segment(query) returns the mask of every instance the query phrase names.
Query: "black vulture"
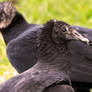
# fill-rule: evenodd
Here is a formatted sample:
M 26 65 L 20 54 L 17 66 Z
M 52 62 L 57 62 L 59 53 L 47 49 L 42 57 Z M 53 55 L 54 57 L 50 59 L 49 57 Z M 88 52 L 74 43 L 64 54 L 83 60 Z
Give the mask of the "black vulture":
M 54 84 L 58 84 L 57 85 L 63 82 L 67 82 L 66 84 L 71 85 L 70 73 L 69 75 L 69 73 L 72 66 L 71 65 L 72 61 L 68 58 L 71 58 L 72 56 L 71 50 L 69 50 L 69 48 L 68 44 L 72 41 L 80 41 L 84 43 L 85 45 L 89 45 L 89 41 L 88 39 L 84 37 L 78 32 L 68 24 L 62 21 L 54 20 L 50 20 L 41 26 L 43 27 L 39 29 L 41 30 L 38 34 L 36 40 L 37 54 L 38 58 L 37 62 L 33 67 L 21 74 L 5 82 L 4 84 L 0 85 L 0 91 L 3 92 L 3 91 L 10 92 L 31 92 L 44 92 L 42 91 L 49 92 L 44 89 Z M 31 37 L 29 31 L 26 35 L 27 39 Z M 69 86 L 68 91 L 73 92 L 75 91 Z M 20 34 L 19 38 L 21 38 L 25 37 L 25 31 L 22 35 L 22 37 Z M 57 88 L 57 86 L 55 86 L 54 89 L 52 88 L 53 90 Z M 27 44 L 29 44 L 30 40 L 30 39 L 29 40 Z M 64 85 L 63 83 L 64 87 L 65 87 L 65 83 Z M 50 88 L 47 89 L 50 90 Z M 60 90 L 59 87 L 58 90 Z M 63 91 L 62 89 L 61 91 Z M 60 88 L 60 85 L 59 86 Z M 13 89 L 10 89 L 11 88 Z
M 28 24 L 25 20 L 22 15 L 18 13 L 14 7 L 12 7 L 12 5 L 8 3 L 9 4 L 2 2 L 4 3 L 0 3 L 0 16 L 1 24 L 0 26 L 1 32 L 3 36 L 5 42 L 7 46 L 7 53 L 9 60 L 11 63 L 19 73 L 21 73 L 30 68 L 36 63 L 39 57 L 38 58 L 37 51 L 37 46 L 41 44 L 37 44 L 37 38 L 40 32 L 42 31 L 41 28 L 43 28 L 43 25 L 32 24 Z M 75 63 L 76 64 L 72 63 L 71 73 L 70 71 L 70 73 L 71 79 L 74 83 L 74 87 L 76 83 L 75 82 L 82 82 L 82 85 L 84 89 L 84 83 L 88 85 L 87 83 L 91 82 L 91 58 L 89 58 L 91 54 L 91 47 L 86 45 L 86 44 L 79 41 L 69 41 L 68 45 L 69 45 L 68 47 L 73 54 L 73 57 L 71 59 L 73 63 L 73 59 Z M 81 74 L 76 72 L 81 70 L 79 69 L 82 68 L 81 71 L 83 71 L 82 74 L 87 71 L 89 72 L 89 77 L 88 75 L 84 75 L 86 76 L 82 78 L 84 80 L 82 81 L 80 80 L 82 79 L 76 79 L 76 75 L 74 74 L 78 74 L 77 77 L 78 78 L 79 78 Z M 89 31 L 85 32 L 83 28 L 80 28 L 83 29 L 79 31 L 80 33 L 86 37 L 90 40 L 91 39 L 91 35 L 86 35 L 86 34 L 90 34 L 89 33 Z M 82 52 L 80 47 L 82 44 L 82 49 L 85 48 L 87 52 L 85 52 L 86 56 L 86 60 L 82 59 L 82 58 L 84 55 L 85 54 L 80 54 L 78 55 L 79 52 L 75 51 L 78 49 L 78 51 Z M 85 39 L 81 41 L 83 41 L 87 43 L 88 45 L 88 41 L 85 37 Z M 77 61 L 79 61 L 78 65 L 79 63 L 80 67 L 80 68 L 76 66 Z M 81 63 L 80 64 L 80 60 L 82 62 L 84 60 L 84 61 L 88 60 L 87 61 L 86 63 Z M 81 67 L 83 64 L 88 65 L 87 67 Z M 10 11 L 6 12 L 8 11 L 5 9 L 9 9 L 10 7 Z M 79 28 L 78 30 L 80 29 L 79 27 L 75 27 L 75 28 Z M 88 49 L 90 49 L 90 52 L 88 52 Z M 80 37 L 79 33 L 78 36 L 76 37 Z M 58 40 L 56 40 L 58 43 L 59 38 Z M 89 79 L 87 82 L 87 78 Z M 75 40 L 80 39 L 78 38 Z M 86 33 L 84 35 L 83 33 Z M 77 71 L 74 70 L 77 69 Z M 75 47 L 76 45 L 77 47 Z M 74 55 L 75 53 L 75 57 Z M 66 41 L 65 42 L 66 44 Z M 44 54 L 45 56 L 45 53 Z M 76 56 L 77 55 L 79 56 Z M 88 67 L 90 68 L 87 68 Z
M 35 24 L 28 24 L 22 16 L 21 14 L 20 16 L 19 12 L 18 14 L 13 6 L 12 8 L 10 4 L 8 4 L 8 8 L 6 5 L 7 3 L 2 2 L 1 4 L 0 2 L 0 10 L 1 8 L 0 13 L 1 19 L 4 21 L 6 21 L 6 23 L 1 21 L 2 23 L 1 27 L 0 28 L 2 34 L 7 47 L 7 53 L 9 60 L 11 63 L 19 73 L 20 73 L 28 69 L 33 66 L 36 62 L 37 58 L 36 60 L 36 54 L 35 56 L 36 50 L 36 38 L 37 30 L 39 31 L 38 29 L 41 27 Z M 30 44 L 31 45 L 23 44 L 23 41 L 19 42 L 21 40 L 22 37 L 20 36 L 24 35 L 24 34 L 27 35 L 24 33 L 24 31 L 31 33 L 30 38 L 31 36 L 30 40 L 28 40 Z M 10 7 L 11 11 L 10 9 L 10 15 L 7 14 L 9 14 L 7 10 L 7 12 L 4 12 L 4 5 L 6 9 L 7 8 L 9 9 L 10 6 L 11 8 Z M 21 37 L 19 41 L 18 42 L 21 44 L 19 45 L 15 42 L 17 42 L 17 39 L 18 37 Z M 7 21 L 8 19 L 9 21 L 8 25 L 9 24 L 11 25 L 7 26 Z M 21 45 L 22 46 L 24 50 L 20 49 Z M 12 14 L 16 16 L 11 16 L 12 13 L 13 13 L 15 14 Z M 33 28 L 33 30 L 29 30 L 32 28 Z M 15 41 L 14 44 L 13 43 L 12 45 L 13 41 Z M 21 53 L 16 53 L 17 51 Z M 17 49 L 14 51 L 12 50 Z M 22 32 L 23 34 L 22 35 L 21 34 Z M 29 53 L 32 52 L 32 54 Z M 30 60 L 31 57 L 31 62 Z M 12 18 L 13 17 L 15 18 Z M 16 46 L 13 46 L 14 45 Z M 16 47 L 18 48 L 15 48 Z M 12 53 L 13 52 L 15 53 Z M 28 62 L 25 62 L 26 61 Z

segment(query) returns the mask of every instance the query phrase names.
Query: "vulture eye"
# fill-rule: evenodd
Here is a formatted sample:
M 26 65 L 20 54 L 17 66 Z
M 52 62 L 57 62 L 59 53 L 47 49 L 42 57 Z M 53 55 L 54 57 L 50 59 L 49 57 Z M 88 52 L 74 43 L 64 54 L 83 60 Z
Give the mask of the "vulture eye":
M 64 25 L 62 28 L 62 32 L 65 32 L 63 33 L 67 32 L 68 28 L 68 27 Z
M 67 31 L 65 27 L 62 31 L 65 32 Z

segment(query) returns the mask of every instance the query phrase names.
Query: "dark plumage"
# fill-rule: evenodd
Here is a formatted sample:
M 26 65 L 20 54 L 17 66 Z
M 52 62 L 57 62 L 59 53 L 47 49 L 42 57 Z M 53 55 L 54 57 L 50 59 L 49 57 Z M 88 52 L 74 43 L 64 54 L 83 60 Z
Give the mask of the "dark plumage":
M 83 38 L 81 39 L 77 38 L 77 36 L 76 35 L 80 34 L 79 33 L 71 27 L 71 26 L 64 22 L 55 20 L 51 20 L 44 24 L 43 23 L 43 27 L 39 29 L 41 30 L 37 36 L 36 43 L 37 51 L 37 55 L 38 57 L 37 62 L 33 67 L 22 74 L 13 78 L 9 80 L 5 83 L 1 85 L 0 86 L 1 87 L 0 90 L 1 92 L 3 91 L 12 92 L 26 92 L 31 90 L 31 92 L 41 92 L 45 90 L 45 88 L 54 84 L 58 84 L 64 82 L 62 81 L 68 82 L 69 85 L 70 83 L 71 85 L 69 72 L 71 68 L 71 60 L 70 62 L 69 57 L 71 57 L 71 53 L 68 49 L 67 45 L 70 41 L 75 40 L 80 40 L 84 42 L 84 40 L 85 38 L 80 35 Z M 18 38 L 25 37 L 25 34 L 21 36 Z M 75 91 L 73 89 L 69 91 L 73 91 L 71 92 Z M 29 35 L 29 33 L 27 37 L 31 37 Z M 69 88 L 71 89 L 70 86 Z M 13 89 L 8 89 L 11 88 Z M 86 40 L 85 41 L 86 43 Z
M 37 46 L 36 41 L 38 32 L 42 31 L 40 30 L 41 26 L 33 24 L 29 24 L 25 22 L 24 18 L 18 13 L 16 12 L 14 19 L 11 21 L 10 19 L 11 24 L 7 27 L 6 25 L 5 24 L 3 29 L 1 26 L 1 32 L 3 35 L 5 42 L 7 46 L 7 54 L 10 61 L 12 65 L 16 68 L 18 72 L 23 72 L 33 66 L 37 61 L 36 52 L 37 54 L 37 48 L 36 50 Z M 47 76 L 43 75 L 44 73 L 43 73 L 40 75 L 38 70 L 38 74 L 43 77 L 47 82 L 46 82 L 45 86 L 47 86 L 47 87 L 52 84 L 56 81 L 56 82 L 63 81 L 63 80 L 65 81 L 68 77 L 67 75 L 62 72 L 63 73 L 59 72 L 58 74 L 57 70 L 55 73 L 53 70 L 52 68 L 52 72 L 50 71 L 46 71 L 48 72 L 44 74 L 49 75 Z M 13 91 L 14 92 L 18 90 L 14 88 L 14 85 L 17 85 L 16 82 L 19 81 L 20 77 L 22 80 L 22 77 L 24 76 L 20 75 L 18 76 L 17 76 L 11 79 L 8 83 L 6 81 L 5 85 L 0 85 L 0 92 L 5 91 L 9 92 L 12 91 L 12 89 L 9 88 L 13 88 Z M 57 86 L 58 86 L 59 89 L 58 90 L 65 90 L 65 92 L 66 92 L 66 87 L 62 89 L 62 85 L 59 85 L 55 86 L 54 90 L 56 89 L 57 92 Z M 32 75 L 30 75 L 30 80 L 31 78 L 30 84 L 31 86 L 31 83 L 34 83 L 33 85 L 35 85 L 35 83 L 33 82 L 31 81 L 35 81 L 31 79 Z M 44 92 L 52 91 L 50 90 L 54 88 L 52 88 L 48 89 Z M 33 71 L 34 70 L 32 67 L 32 70 L 34 74 L 35 74 L 36 71 Z M 39 88 L 37 90 L 35 87 L 35 86 L 34 87 L 36 90 L 34 91 L 38 90 L 36 91 L 38 92 Z M 41 78 L 40 78 L 39 82 L 43 79 Z M 21 41 L 25 41 L 27 43 L 25 43 Z M 67 92 L 69 92 L 73 89 L 70 88 L 70 91 Z M 23 50 L 21 49 L 23 46 Z M 17 53 L 17 51 L 19 52 L 21 53 Z M 48 78 L 52 76 L 52 78 Z M 54 78 L 54 82 L 52 79 Z M 56 75 L 57 73 L 57 77 L 54 76 L 56 76 Z M 39 77 L 37 76 L 34 77 L 38 77 L 36 79 Z M 48 81 L 47 80 L 47 79 L 50 79 Z M 32 30 L 29 29 L 32 28 Z M 48 73 L 50 73 L 50 74 L 46 74 Z M 46 80 L 45 77 L 46 77 L 47 77 Z M 33 88 L 31 89 L 35 90 Z M 26 90 L 25 88 L 24 92 Z M 37 80 L 36 83 L 38 82 Z M 20 88 L 18 91 L 19 92 Z M 6 26 L 6 28 L 4 27 Z M 30 53 L 31 51 L 31 55 Z M 59 73 L 59 77 L 58 75 Z M 8 86 L 8 90 L 7 88 Z M 25 31 L 27 32 L 24 32 Z M 29 78 L 29 75 L 28 76 Z M 69 88 L 68 89 L 69 91 Z M 55 79 L 56 78 L 56 80 Z
M 35 56 L 36 50 L 36 38 L 37 30 L 39 31 L 40 26 L 33 24 L 28 24 L 22 16 L 23 15 L 18 14 L 20 13 L 15 12 L 15 16 L 13 20 L 10 22 L 12 22 L 8 27 L 4 28 L 1 27 L 1 32 L 3 36 L 5 42 L 7 46 L 7 53 L 9 60 L 11 63 L 15 68 L 18 72 L 22 72 L 28 69 L 33 66 L 36 62 L 37 58 L 36 60 L 36 54 Z M 26 36 L 27 34 L 28 36 L 30 32 L 30 39 Z M 23 34 L 23 36 L 25 35 L 26 37 L 22 37 Z M 23 41 L 23 40 L 26 42 L 25 44 Z M 34 28 L 31 30 L 29 29 Z M 22 32 L 27 31 L 24 33 Z M 32 54 L 29 53 L 32 52 Z M 14 9 L 16 8 L 11 8 Z M 30 59 L 31 57 L 31 61 Z M 21 49 L 22 48 L 24 49 Z M 18 53 L 19 52 L 21 53 Z M 26 61 L 28 62 L 25 62 Z
M 76 89 L 75 87 L 76 91 L 81 92 L 91 92 L 87 89 L 92 88 L 92 73 L 91 75 L 92 69 L 92 61 L 91 63 L 92 59 L 92 31 L 91 29 L 75 26 L 72 27 L 74 28 L 85 37 L 89 39 L 89 45 L 91 46 L 88 46 L 78 41 L 71 41 L 71 43 L 69 43 L 69 46 L 72 53 L 74 55 L 72 59 L 73 62 L 72 67 L 70 74 L 71 78 L 73 82 L 74 85 L 75 83 L 74 81 L 76 80 L 77 81 L 76 86 L 82 89 Z
M 73 78 L 71 79 L 82 82 L 84 81 L 87 82 L 92 82 L 92 78 L 90 77 L 92 77 L 91 73 L 92 69 L 91 71 L 92 64 L 91 60 L 92 62 L 92 45 L 91 47 L 92 41 L 92 30 L 87 30 L 89 29 L 85 30 L 87 31 L 83 30 L 83 28 L 78 27 L 79 32 L 85 37 L 89 39 L 89 46 L 85 45 L 85 44 L 78 41 L 71 41 L 68 45 L 70 50 L 73 55 L 71 59 L 72 62 L 73 60 L 72 65 L 71 74 L 69 74 L 73 76 L 70 76 Z M 76 28 L 77 30 L 77 27 Z M 85 80 L 86 79 L 88 80 Z
M 55 22 L 55 20 L 51 22 L 52 21 L 48 22 L 48 26 L 45 24 L 45 28 L 44 29 L 44 25 L 28 24 L 22 16 L 16 11 L 14 10 L 16 9 L 12 7 L 13 10 L 15 11 L 14 14 L 16 16 L 11 16 L 9 20 L 8 26 L 6 25 L 0 28 L 6 44 L 7 46 L 7 53 L 9 60 L 11 63 L 19 73 L 23 72 L 28 69 L 32 67 L 37 61 L 38 60 L 40 55 L 46 56 L 45 58 L 49 60 L 56 60 L 57 62 L 52 61 L 54 62 L 52 63 L 55 64 L 55 67 L 60 67 L 65 71 L 69 69 L 70 69 L 71 66 L 68 66 L 72 64 L 71 76 L 71 80 L 75 82 L 91 82 L 91 65 L 90 61 L 91 62 L 90 58 L 92 54 L 89 54 L 91 53 L 91 48 L 92 47 L 88 46 L 87 47 L 88 41 L 87 39 L 82 40 L 80 39 L 82 37 L 78 32 L 74 32 L 78 34 L 79 35 L 72 34 L 74 35 L 61 35 L 62 33 L 61 34 L 62 31 L 64 34 L 68 27 L 71 31 L 73 30 L 71 26 L 63 22 L 59 21 Z M 47 31 L 42 31 L 48 28 L 46 28 L 46 27 L 50 27 L 48 30 L 49 32 L 50 37 L 54 38 L 50 41 L 54 43 L 53 44 L 49 44 L 47 49 L 44 46 L 48 45 L 45 42 L 42 48 L 37 51 L 38 47 L 39 47 L 41 42 L 39 43 L 37 42 L 42 41 L 38 39 L 40 34 L 45 32 Z M 75 71 L 73 70 L 75 69 L 77 64 L 72 63 L 75 62 L 79 61 L 78 65 L 80 65 L 80 62 L 84 61 L 83 60 L 86 62 L 85 65 L 87 64 L 89 68 L 90 65 L 90 68 L 86 71 L 89 71 L 90 70 L 89 76 L 87 75 L 81 79 L 79 79 L 80 75 L 80 73 L 78 73 Z M 64 62 L 61 62 L 56 59 L 61 59 L 61 57 L 67 61 L 67 59 L 70 61 L 68 63 Z M 85 54 L 86 55 L 88 59 L 83 59 L 82 58 L 84 55 L 84 53 L 81 51 L 85 51 Z M 58 33 L 59 27 L 62 28 L 63 28 L 61 32 Z M 48 54 L 50 52 L 51 54 L 55 53 L 52 58 L 50 58 L 51 56 L 52 55 Z M 91 37 L 91 36 L 86 36 L 90 41 Z M 54 31 L 53 32 L 51 36 L 51 30 L 53 28 Z M 67 55 L 71 55 L 71 60 L 69 60 L 70 58 L 70 56 L 67 58 L 65 57 L 69 56 Z M 64 51 L 65 55 L 63 54 L 60 56 L 59 56 L 62 51 L 62 54 Z M 85 50 L 80 51 L 79 48 L 79 46 L 81 50 L 82 49 L 85 48 Z M 78 74 L 77 77 L 78 78 L 77 80 L 75 75 L 76 73 Z M 87 67 L 81 67 L 83 68 L 81 71 L 82 71 L 87 72 L 83 71 L 85 70 L 83 69 Z M 77 68 L 77 71 L 80 71 L 81 70 L 80 69 L 81 68 Z M 47 39 L 49 43 L 48 34 L 46 39 Z M 76 39 L 74 41 L 70 41 L 72 39 Z M 88 76 L 88 79 L 90 80 L 87 80 L 86 76 Z M 45 39 L 42 39 L 43 43 Z M 79 40 L 84 41 L 82 42 L 78 41 Z M 63 39 L 64 42 L 60 41 Z M 54 49 L 55 47 L 55 52 L 54 52 L 53 48 Z M 82 33 L 80 30 L 79 32 L 82 34 Z M 86 34 L 88 33 L 89 35 L 89 32 L 86 32 Z M 81 49 L 80 45 L 82 45 L 82 47 Z M 77 53 L 77 48 L 79 52 Z M 89 53 L 88 51 L 88 49 L 90 49 Z M 83 54 L 77 54 L 80 53 L 80 52 Z M 40 54 L 36 54 L 39 52 Z M 60 66 L 65 65 L 62 67 Z M 6 15 L 8 14 L 6 13 L 5 13 Z M 44 50 L 41 49 L 45 48 L 44 49 Z M 81 65 L 82 66 L 84 62 Z M 7 18 L 2 18 L 5 19 Z M 56 34 L 58 35 L 53 35 Z M 45 53 L 43 52 L 46 51 Z M 2 13 L 1 11 L 0 13 Z M 44 36 L 43 34 L 42 36 Z M 81 37 L 79 38 L 77 37 Z M 90 37 L 90 39 L 88 38 Z M 87 44 L 85 44 L 86 42 Z M 63 47 L 63 51 L 62 49 Z M 40 52 L 38 51 L 40 50 Z M 58 53 L 56 53 L 57 51 Z M 59 55 L 57 54 L 59 53 Z M 62 25 L 59 25 L 60 24 Z M 62 26 L 63 25 L 65 26 Z M 61 43 L 58 43 L 59 42 Z M 68 42 L 70 43 L 67 43 Z M 50 50 L 47 50 L 48 49 Z M 70 52 L 67 52 L 68 51 Z M 88 62 L 90 63 L 87 63 Z

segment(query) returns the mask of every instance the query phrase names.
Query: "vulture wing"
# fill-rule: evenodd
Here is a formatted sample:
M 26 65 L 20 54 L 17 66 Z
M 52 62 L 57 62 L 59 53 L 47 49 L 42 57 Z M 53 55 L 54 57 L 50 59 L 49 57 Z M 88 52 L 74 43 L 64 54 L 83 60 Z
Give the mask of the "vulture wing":
M 87 45 L 79 41 L 72 41 L 70 42 L 69 42 L 68 46 L 72 54 L 71 61 L 72 66 L 70 74 L 72 81 L 83 82 L 92 82 L 92 46 L 91 45 L 87 46 Z M 74 26 L 74 28 L 76 28 L 79 32 L 80 33 L 84 36 L 89 39 L 89 40 L 91 44 L 92 38 L 92 30 L 90 29 L 79 27 Z

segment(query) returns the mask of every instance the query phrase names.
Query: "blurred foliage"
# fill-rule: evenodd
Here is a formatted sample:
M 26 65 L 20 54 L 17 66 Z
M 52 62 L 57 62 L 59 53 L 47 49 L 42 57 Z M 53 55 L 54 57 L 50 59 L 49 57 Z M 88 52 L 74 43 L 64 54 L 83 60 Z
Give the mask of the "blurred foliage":
M 15 6 L 20 13 L 24 16 L 29 23 L 36 23 L 40 24 L 46 22 L 47 20 L 55 18 L 55 19 L 62 20 L 70 24 L 74 25 L 78 25 L 87 27 L 91 28 L 92 22 L 92 0 L 21 0 L 19 1 L 17 0 L 18 2 Z M 2 38 L 0 34 L 0 82 L 1 82 L 7 79 L 16 74 L 16 72 L 9 63 L 7 57 L 5 53 L 5 48 L 6 48 Z M 4 1 L 2 0 L 0 0 L 0 1 Z

